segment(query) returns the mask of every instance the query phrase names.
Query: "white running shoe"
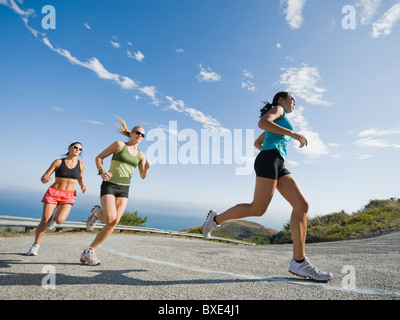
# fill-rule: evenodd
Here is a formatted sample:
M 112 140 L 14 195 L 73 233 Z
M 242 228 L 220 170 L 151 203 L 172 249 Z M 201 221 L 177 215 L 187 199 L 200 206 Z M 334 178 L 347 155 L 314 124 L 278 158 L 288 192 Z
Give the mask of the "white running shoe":
M 47 227 L 47 231 L 54 229 L 57 225 L 54 220 L 53 218 Z
M 333 275 L 330 273 L 321 271 L 312 264 L 309 262 L 307 258 L 305 258 L 304 262 L 300 263 L 296 262 L 293 258 L 291 261 L 288 271 L 293 274 L 304 278 L 309 278 L 315 281 L 322 282 L 326 283 L 327 282 L 333 279 Z
M 206 220 L 203 225 L 203 237 L 210 240 L 212 231 L 219 226 L 214 220 L 217 214 L 217 213 L 214 209 L 210 210 L 207 216 Z
M 80 260 L 83 264 L 86 264 L 90 266 L 95 266 L 100 264 L 100 259 L 99 261 L 95 254 L 95 250 L 93 248 L 89 247 L 89 248 L 84 250 L 81 255 Z
M 34 256 L 38 255 L 38 251 L 40 247 L 41 246 L 37 244 L 33 244 L 27 253 L 27 256 Z
M 102 210 L 100 206 L 99 205 L 95 205 L 91 210 L 91 214 L 88 218 L 86 222 L 87 229 L 92 232 L 98 220 L 96 214 Z

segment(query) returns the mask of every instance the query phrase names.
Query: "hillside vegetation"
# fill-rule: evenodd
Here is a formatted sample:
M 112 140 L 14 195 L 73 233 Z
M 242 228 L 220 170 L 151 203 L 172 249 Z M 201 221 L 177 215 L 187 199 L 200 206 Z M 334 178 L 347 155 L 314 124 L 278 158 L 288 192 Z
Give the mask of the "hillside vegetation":
M 306 243 L 321 242 L 354 239 L 370 237 L 395 231 L 400 231 L 400 199 L 393 198 L 386 200 L 372 200 L 362 209 L 352 214 L 342 211 L 308 219 L 308 226 Z M 275 230 L 266 228 L 256 223 L 243 220 L 235 220 L 222 223 L 213 233 L 214 236 L 225 237 L 252 242 L 260 245 L 269 244 L 276 244 L 291 243 L 292 241 L 289 223 L 285 225 L 283 230 L 279 232 Z M 187 232 L 202 233 L 202 226 L 193 228 L 186 229 Z
M 400 230 L 400 199 L 392 198 L 387 200 L 372 200 L 362 209 L 352 214 L 349 214 L 343 211 L 338 212 L 316 217 L 308 220 L 308 225 L 306 242 L 319 242 L 363 238 L 375 236 L 382 234 Z M 270 237 L 269 242 L 272 244 L 287 243 L 291 243 L 290 224 L 284 225 L 284 230 Z
M 267 228 L 257 223 L 244 220 L 232 220 L 223 222 L 212 234 L 213 236 L 233 239 L 251 242 L 258 244 L 263 244 L 268 243 L 270 237 L 278 233 L 278 231 L 273 229 Z M 195 227 L 182 230 L 181 231 L 193 233 L 202 234 L 202 226 L 197 226 L 199 227 Z

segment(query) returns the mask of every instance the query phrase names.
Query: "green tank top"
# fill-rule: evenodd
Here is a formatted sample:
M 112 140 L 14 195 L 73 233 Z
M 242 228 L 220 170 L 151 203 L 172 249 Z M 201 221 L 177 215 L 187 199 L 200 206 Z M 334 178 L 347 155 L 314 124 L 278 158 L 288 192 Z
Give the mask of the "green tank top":
M 112 177 L 107 181 L 118 185 L 130 185 L 132 175 L 134 170 L 137 166 L 141 158 L 141 154 L 139 149 L 136 156 L 132 156 L 129 152 L 126 143 L 123 148 L 119 153 L 114 154 L 111 161 L 111 165 L 109 170 L 112 174 Z

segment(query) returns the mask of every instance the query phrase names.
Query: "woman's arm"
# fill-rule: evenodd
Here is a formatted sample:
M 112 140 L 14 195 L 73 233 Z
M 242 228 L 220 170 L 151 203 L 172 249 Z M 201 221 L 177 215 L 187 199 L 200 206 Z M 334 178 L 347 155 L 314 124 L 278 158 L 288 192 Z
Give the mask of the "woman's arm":
M 148 172 L 147 172 L 151 165 L 150 161 L 148 160 L 143 152 L 141 152 L 141 158 L 138 165 L 141 178 L 144 179 L 147 177 Z
M 282 106 L 278 106 L 275 108 L 271 108 L 259 121 L 258 126 L 262 129 L 276 134 L 287 135 L 300 142 L 300 148 L 307 146 L 308 142 L 306 138 L 302 135 L 280 126 L 273 122 L 284 115 Z
M 100 153 L 95 159 L 96 166 L 99 171 L 101 170 L 103 171 L 101 174 L 101 178 L 105 181 L 109 180 L 112 176 L 111 172 L 106 172 L 103 165 L 103 160 L 112 154 L 118 153 L 122 150 L 124 143 L 120 141 L 116 141 L 107 148 Z
M 261 151 L 265 137 L 265 131 L 255 140 L 254 145 L 257 149 Z
M 41 182 L 44 184 L 52 180 L 53 179 L 51 176 L 52 173 L 57 170 L 61 163 L 61 159 L 56 159 L 50 166 L 46 172 L 45 172 L 41 178 Z
M 87 189 L 84 183 L 83 176 L 83 172 L 85 168 L 85 163 L 81 161 L 80 163 L 81 165 L 81 171 L 79 179 L 78 177 L 78 182 L 81 188 L 83 194 L 84 193 L 85 193 Z
M 282 127 L 273 122 L 280 118 L 284 116 L 283 109 L 280 105 L 276 107 L 271 109 L 262 117 L 261 118 L 258 123 L 259 128 L 272 133 L 284 135 L 292 136 L 293 132 L 293 131 L 290 130 Z

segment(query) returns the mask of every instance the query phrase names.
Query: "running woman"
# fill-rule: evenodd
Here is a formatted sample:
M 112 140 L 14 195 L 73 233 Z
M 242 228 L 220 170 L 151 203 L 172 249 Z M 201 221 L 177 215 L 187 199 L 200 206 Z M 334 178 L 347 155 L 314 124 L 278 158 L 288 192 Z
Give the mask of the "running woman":
M 145 136 L 145 130 L 140 126 L 136 126 L 130 131 L 123 119 L 117 117 L 123 127 L 116 126 L 120 133 L 130 138 L 129 142 L 116 141 L 96 157 L 96 164 L 98 172 L 102 179 L 100 199 L 101 207 L 97 205 L 91 210 L 91 214 L 86 223 L 89 230 L 93 230 L 98 219 L 106 225 L 99 231 L 94 240 L 87 249 L 85 249 L 81 255 L 80 261 L 85 264 L 94 266 L 100 264 L 100 260 L 96 257 L 95 250 L 101 243 L 109 237 L 123 214 L 127 205 L 131 178 L 135 168 L 139 168 L 140 178 L 146 179 L 151 163 L 146 158 L 145 154 L 138 149 L 138 146 Z M 102 160 L 108 157 L 113 154 L 109 171 L 105 171 Z
M 212 231 L 224 221 L 254 216 L 261 216 L 266 212 L 276 188 L 292 207 L 290 226 L 293 243 L 293 258 L 290 263 L 288 271 L 298 276 L 309 278 L 316 281 L 327 282 L 334 278 L 331 273 L 321 271 L 309 262 L 305 254 L 305 243 L 306 239 L 308 203 L 293 175 L 286 169 L 285 164 L 288 143 L 293 139 L 300 142 L 300 149 L 308 145 L 307 139 L 302 135 L 293 131 L 295 127 L 286 114 L 293 112 L 295 105 L 295 99 L 290 92 L 280 92 L 275 95 L 272 104 L 268 103 L 260 110 L 261 114 L 258 126 L 265 131 L 255 140 L 255 146 L 261 151 L 256 158 L 254 166 L 256 174 L 256 181 L 253 202 L 249 204 L 239 204 L 220 214 L 211 209 L 203 226 L 203 234 L 204 238 L 210 238 Z
M 67 218 L 76 199 L 76 182 L 78 182 L 84 194 L 87 190 L 83 178 L 83 172 L 86 164 L 77 158 L 83 151 L 81 142 L 73 142 L 68 148 L 68 153 L 63 156 L 63 158 L 55 160 L 41 178 L 41 182 L 44 184 L 52 180 L 51 174 L 55 171 L 55 181 L 47 190 L 42 200 L 43 204 L 43 213 L 41 221 L 36 229 L 34 244 L 31 247 L 27 254 L 30 256 L 38 254 L 40 242 L 46 231 L 55 228 L 57 224 L 62 224 Z

